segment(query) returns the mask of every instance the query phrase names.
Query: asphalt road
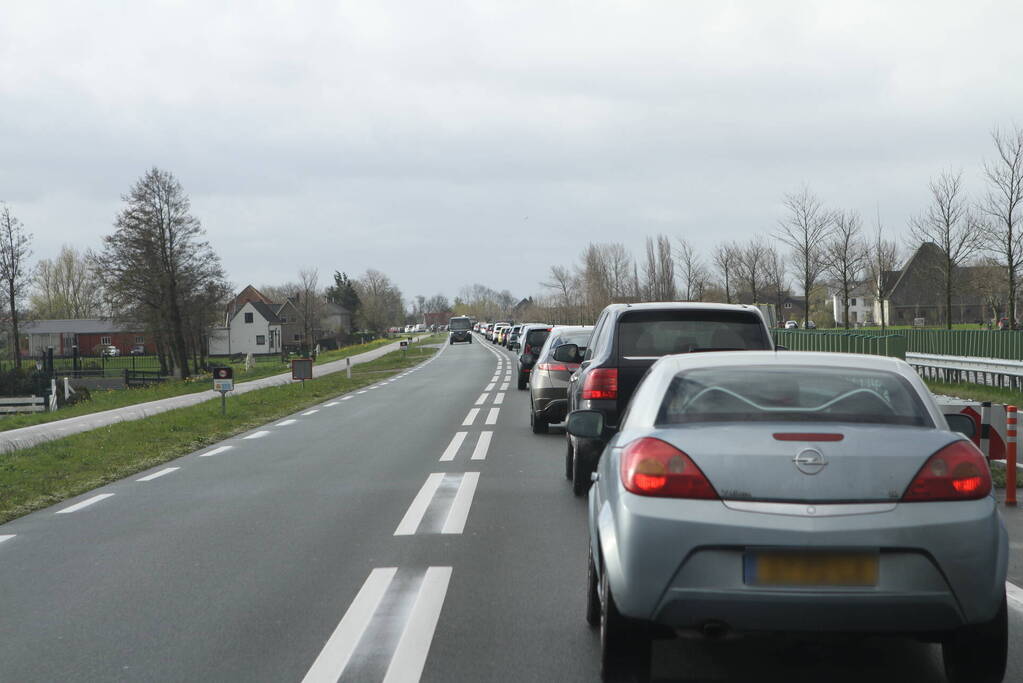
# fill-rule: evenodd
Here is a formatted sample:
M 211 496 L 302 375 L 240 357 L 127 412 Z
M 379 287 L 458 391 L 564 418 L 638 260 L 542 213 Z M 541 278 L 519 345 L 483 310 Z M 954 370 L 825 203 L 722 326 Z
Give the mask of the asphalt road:
M 584 501 L 572 497 L 563 474 L 564 434 L 533 435 L 528 428 L 528 397 L 515 389 L 511 355 L 486 343 L 445 347 L 433 361 L 377 386 L 303 412 L 0 527 L 0 681 L 437 681 L 598 681 L 598 635 L 583 620 L 586 546 Z M 668 640 L 654 645 L 654 675 L 659 681 L 943 681 L 939 648 L 901 639 L 807 641 L 788 637 L 751 637 L 717 642 Z M 1012 602 L 1010 643 L 1023 636 L 1023 603 Z M 1012 651 L 1008 681 L 1023 680 L 1023 658 L 1018 647 Z M 1023 548 L 1013 551 L 1013 581 L 1023 586 Z M 1021 519 L 1014 510 L 1008 517 L 1014 538 L 1022 538 Z

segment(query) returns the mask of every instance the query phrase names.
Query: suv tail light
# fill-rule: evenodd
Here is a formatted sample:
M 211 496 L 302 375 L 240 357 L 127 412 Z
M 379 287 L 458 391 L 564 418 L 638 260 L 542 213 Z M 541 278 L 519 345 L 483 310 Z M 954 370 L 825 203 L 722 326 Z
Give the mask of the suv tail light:
M 989 471 L 983 455 L 972 442 L 963 440 L 946 446 L 931 456 L 916 475 L 902 496 L 902 502 L 920 502 L 974 500 L 986 497 L 990 493 L 992 484 Z
M 537 365 L 537 369 L 541 371 L 575 371 L 579 366 L 578 364 L 553 363 L 541 363 Z
M 621 457 L 620 474 L 623 484 L 628 491 L 637 495 L 693 499 L 720 499 L 710 482 L 696 464 L 683 452 L 659 439 L 645 437 L 632 442 L 625 447 Z
M 618 396 L 618 368 L 596 368 L 585 377 L 581 399 L 586 400 L 598 400 L 603 399 L 616 400 Z

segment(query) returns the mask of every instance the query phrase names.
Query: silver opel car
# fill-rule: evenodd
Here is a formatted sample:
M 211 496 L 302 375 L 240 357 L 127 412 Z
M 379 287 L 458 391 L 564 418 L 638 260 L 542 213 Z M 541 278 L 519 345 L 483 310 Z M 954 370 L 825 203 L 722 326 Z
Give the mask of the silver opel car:
M 1006 581 L 1008 538 L 994 498 L 988 464 L 968 436 L 973 426 L 947 422 L 922 382 L 906 362 L 888 358 L 843 354 L 761 351 L 667 356 L 655 363 L 635 394 L 620 427 L 603 452 L 589 497 L 590 562 L 587 620 L 600 628 L 604 680 L 642 680 L 649 675 L 651 639 L 694 631 L 712 637 L 732 631 L 774 631 L 912 635 L 941 645 L 949 681 L 979 683 L 1003 680 L 1007 651 Z M 594 439 L 604 430 L 600 412 L 577 410 L 569 416 L 569 432 Z

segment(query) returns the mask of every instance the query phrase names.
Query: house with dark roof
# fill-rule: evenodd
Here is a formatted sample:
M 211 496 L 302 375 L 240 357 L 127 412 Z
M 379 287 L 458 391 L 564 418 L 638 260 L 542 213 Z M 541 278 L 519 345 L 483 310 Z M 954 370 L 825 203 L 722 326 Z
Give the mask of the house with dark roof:
M 244 354 L 263 355 L 280 353 L 282 348 L 282 324 L 272 304 L 254 297 L 244 301 L 235 300 L 229 305 L 226 325 L 222 327 L 212 328 L 209 335 L 209 356 Z

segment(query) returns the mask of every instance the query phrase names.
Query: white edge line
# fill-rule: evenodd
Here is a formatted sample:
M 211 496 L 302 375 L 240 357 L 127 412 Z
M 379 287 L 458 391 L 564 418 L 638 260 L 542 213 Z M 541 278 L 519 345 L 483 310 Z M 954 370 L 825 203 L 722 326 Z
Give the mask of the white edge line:
M 413 606 L 382 683 L 407 683 L 419 681 L 427 658 L 446 595 L 452 571 L 452 567 L 428 567 Z
M 449 513 L 441 532 L 443 534 L 462 534 L 465 526 L 479 478 L 479 472 L 465 472 L 462 477 L 460 484 L 452 502 Z
M 319 412 L 319 409 L 312 409 L 301 414 L 304 416 L 315 414 Z
M 148 482 L 180 469 L 180 467 L 169 467 L 154 473 L 138 479 L 135 481 L 142 482 Z
M 332 407 L 338 405 L 339 403 L 338 401 L 334 401 L 326 404 L 325 403 L 325 407 Z
M 275 424 L 275 426 L 281 427 L 282 426 L 287 426 L 295 423 L 298 421 L 295 419 L 287 419 Z
M 223 452 L 231 449 L 231 446 L 221 446 L 205 453 L 201 453 L 199 457 L 207 457 L 216 455 Z
M 464 431 L 460 431 L 455 433 L 451 441 L 443 453 L 439 460 L 443 462 L 453 461 L 459 449 L 466 438 L 467 432 Z
M 1015 608 L 1018 611 L 1023 611 L 1023 589 L 1008 581 L 1007 580 L 1006 585 L 1007 600 L 1010 606 Z
M 243 439 L 254 439 L 261 438 L 265 436 L 271 432 L 264 430 L 260 430 L 243 437 Z
M 392 581 L 397 571 L 396 567 L 376 568 L 372 571 L 311 667 L 303 679 L 303 683 L 335 683 L 342 674 Z
M 56 514 L 65 514 L 75 512 L 100 501 L 113 496 L 113 493 L 105 493 L 96 495 L 78 503 L 70 506 L 61 510 L 56 511 Z
M 350 400 L 354 397 L 349 395 L 350 396 L 346 396 L 341 399 L 343 401 Z
M 482 431 L 470 459 L 473 460 L 485 460 L 491 441 L 493 433 L 492 431 Z
M 431 473 L 410 505 L 405 515 L 394 532 L 394 536 L 414 535 L 418 528 L 432 500 L 444 477 L 444 473 Z
M 15 537 L 17 535 L 15 534 L 11 534 L 7 535 L 0 535 L 0 543 L 4 543 L 3 542 Z

